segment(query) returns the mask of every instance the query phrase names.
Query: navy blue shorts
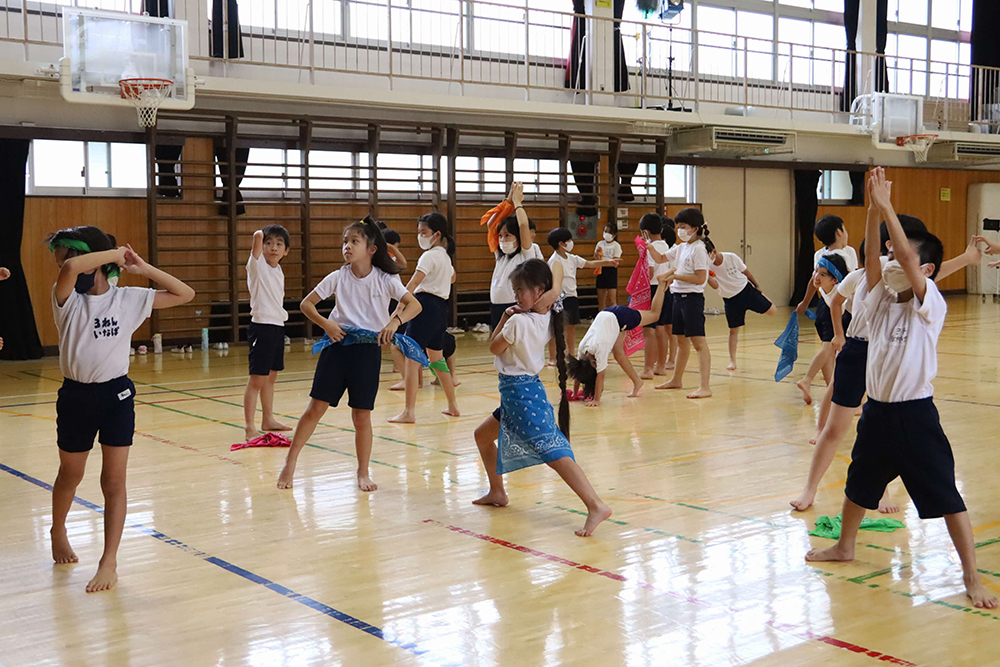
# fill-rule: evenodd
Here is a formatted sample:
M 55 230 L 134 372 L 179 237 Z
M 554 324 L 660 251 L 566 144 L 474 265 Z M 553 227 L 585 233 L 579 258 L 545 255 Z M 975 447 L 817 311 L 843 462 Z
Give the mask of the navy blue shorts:
M 284 370 L 283 356 L 284 352 L 284 327 L 279 325 L 262 324 L 250 322 L 247 331 L 247 337 L 249 348 L 249 375 L 269 375 L 271 371 L 280 371 Z
M 967 509 L 955 483 L 954 458 L 950 444 L 941 426 L 939 415 L 932 398 L 896 403 L 882 403 L 869 398 L 860 419 L 845 491 L 847 498 L 865 509 L 876 509 L 888 483 L 900 476 L 922 519 L 929 519 L 962 512 Z
M 496 304 L 490 303 L 490 326 L 491 334 L 495 331 L 506 309 L 517 304 L 515 303 Z
M 673 313 L 673 293 L 669 292 L 669 287 L 667 287 L 668 291 L 665 295 L 659 317 L 655 322 L 644 327 L 646 329 L 652 329 L 657 327 L 671 325 Z M 650 284 L 651 300 L 655 297 L 659 288 L 659 284 Z
M 57 405 L 57 446 L 64 451 L 74 453 L 91 451 L 96 437 L 103 446 L 124 447 L 132 445 L 135 428 L 135 385 L 126 375 L 103 383 L 81 383 L 65 378 L 58 392 Z
M 581 320 L 580 313 L 579 301 L 578 297 L 570 297 L 568 296 L 563 298 L 563 302 L 564 324 L 569 325 L 575 325 L 579 324 Z
M 642 318 L 641 312 L 627 306 L 619 305 L 606 308 L 604 312 L 609 312 L 615 316 L 619 326 L 619 331 L 630 331 L 640 326 Z
M 821 297 L 815 312 L 816 312 L 815 328 L 822 342 L 831 342 L 835 334 L 832 319 L 832 313 L 826 301 Z M 846 332 L 852 318 L 851 313 L 845 310 L 842 317 L 843 330 Z
M 704 294 L 699 292 L 692 293 L 673 293 L 673 335 L 682 336 L 689 338 L 705 336 L 705 316 L 704 312 L 705 302 Z
M 868 347 L 868 341 L 856 338 L 848 338 L 843 348 L 837 356 L 835 365 L 832 401 L 836 405 L 848 408 L 856 408 L 860 406 L 866 392 L 866 371 Z
M 724 299 L 724 305 L 728 326 L 731 330 L 745 325 L 745 317 L 748 310 L 760 314 L 766 313 L 773 305 L 761 292 L 749 282 L 740 293 L 732 297 Z
M 606 267 L 602 267 L 602 271 L 596 276 L 596 289 L 609 289 L 616 290 L 618 286 L 618 267 Z
M 358 344 L 346 346 L 341 344 L 335 344 L 324 348 L 320 354 L 313 380 L 310 397 L 336 407 L 346 390 L 349 397 L 348 406 L 354 409 L 372 410 L 378 393 L 382 354 L 381 347 L 374 344 Z
M 415 295 L 417 300 L 421 304 L 422 310 L 415 318 L 407 322 L 404 333 L 418 343 L 422 348 L 439 351 L 444 349 L 445 335 L 451 313 L 449 301 L 423 291 Z
M 443 357 L 447 359 L 453 356 L 456 350 L 456 341 L 455 336 L 446 331 L 444 338 Z

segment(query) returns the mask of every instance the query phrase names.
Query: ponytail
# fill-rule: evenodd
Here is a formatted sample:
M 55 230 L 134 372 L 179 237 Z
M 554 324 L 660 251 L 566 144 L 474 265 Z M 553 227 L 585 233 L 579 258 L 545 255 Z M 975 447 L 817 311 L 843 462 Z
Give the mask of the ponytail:
M 564 332 L 564 312 L 553 309 L 551 313 L 551 324 L 556 346 L 556 355 L 558 378 L 558 383 L 560 391 L 560 399 L 557 418 L 558 427 L 568 440 L 570 436 L 570 410 L 567 392 L 567 374 L 566 344 Z
M 400 273 L 401 269 L 389 255 L 387 242 L 378 224 L 370 216 L 366 216 L 362 221 L 351 224 L 344 231 L 344 236 L 352 231 L 359 231 L 365 238 L 369 245 L 374 245 L 376 250 L 372 258 L 372 265 L 389 274 L 396 275 Z
M 432 232 L 440 234 L 442 239 L 446 241 L 446 249 L 449 256 L 453 259 L 455 255 L 456 247 L 455 240 L 448 232 L 448 221 L 446 217 L 438 212 L 433 212 L 421 216 L 417 221 L 424 223 Z

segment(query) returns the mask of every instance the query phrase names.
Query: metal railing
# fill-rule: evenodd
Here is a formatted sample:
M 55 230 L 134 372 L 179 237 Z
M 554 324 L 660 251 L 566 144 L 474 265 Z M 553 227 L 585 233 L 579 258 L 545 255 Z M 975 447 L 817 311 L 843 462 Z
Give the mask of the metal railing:
M 228 40 L 212 49 L 210 0 L 177 1 L 177 18 L 188 20 L 192 60 L 221 64 L 224 76 L 248 76 L 245 65 L 296 69 L 299 81 L 332 82 L 331 75 L 349 74 L 378 79 L 392 89 L 407 81 L 436 82 L 419 90 L 444 94 L 477 95 L 484 86 L 509 90 L 525 99 L 590 103 L 596 94 L 626 107 L 722 105 L 728 107 L 759 107 L 797 113 L 818 112 L 838 121 L 851 104 L 843 98 L 848 52 L 844 50 L 730 35 L 643 22 L 623 21 L 479 0 L 240 0 L 238 19 L 243 55 L 228 53 Z M 970 124 L 996 124 L 995 84 L 1000 70 L 922 59 L 859 53 L 857 67 L 868 76 L 858 95 L 878 90 L 924 97 L 926 118 L 942 129 L 967 130 Z M 142 0 L 66 0 L 58 3 L 23 0 L 0 0 L 0 42 L 22 42 L 26 60 L 32 59 L 31 47 L 62 45 L 61 7 L 68 4 L 133 12 L 141 11 Z M 583 68 L 570 67 L 574 22 L 587 25 L 591 35 L 618 24 L 628 75 L 628 90 L 614 93 L 611 80 L 600 90 L 588 84 Z M 609 40 L 596 49 L 596 61 L 613 62 Z M 236 18 L 224 13 L 222 22 L 236 26 Z M 576 45 L 587 51 L 586 36 Z

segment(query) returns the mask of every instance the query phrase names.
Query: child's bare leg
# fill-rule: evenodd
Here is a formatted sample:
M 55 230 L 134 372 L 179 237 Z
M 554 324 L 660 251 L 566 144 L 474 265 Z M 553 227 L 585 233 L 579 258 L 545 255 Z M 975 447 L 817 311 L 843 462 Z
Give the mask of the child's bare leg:
M 243 403 L 245 422 L 245 438 L 249 440 L 259 436 L 260 434 L 255 425 L 256 411 L 258 395 L 262 394 L 262 389 L 267 379 L 267 376 L 257 375 L 250 375 L 245 390 Z
M 730 362 L 726 370 L 737 370 L 737 363 L 736 359 L 737 355 L 737 350 L 740 327 L 729 329 L 728 347 L 730 359 Z
M 679 344 L 678 343 L 678 337 L 672 334 L 672 323 L 664 326 L 665 332 L 666 330 L 669 351 L 668 356 L 667 363 L 665 367 L 667 370 L 671 370 L 675 368 Z
M 313 434 L 318 423 L 329 407 L 329 403 L 310 398 L 309 405 L 297 423 L 283 469 L 280 473 L 276 488 L 283 489 L 292 488 L 294 473 L 298 456 L 308 440 Z
M 474 435 L 476 443 L 480 453 L 489 482 L 489 493 L 473 501 L 473 504 L 503 507 L 507 505 L 509 501 L 504 487 L 502 475 L 497 473 L 497 446 L 496 441 L 499 434 L 499 422 L 491 413 L 476 429 Z
M 845 497 L 842 512 L 842 522 L 841 535 L 837 543 L 830 547 L 822 549 L 814 549 L 808 552 L 805 559 L 812 562 L 831 561 L 850 561 L 854 559 L 856 538 L 861 522 L 864 517 L 866 510 Z
M 405 359 L 404 367 L 405 401 L 404 410 L 399 414 L 387 420 L 391 423 L 415 423 L 415 406 L 417 397 L 418 383 L 418 375 L 420 367 L 420 363 L 410 359 Z M 440 351 L 437 356 L 440 358 Z
M 669 351 L 669 336 L 665 326 L 659 326 L 655 329 L 658 351 L 657 362 L 654 369 L 655 375 L 667 375 L 666 363 Z
M 449 370 L 452 380 L 453 386 L 457 387 L 460 386 L 461 382 L 457 380 L 457 376 L 455 370 L 456 367 L 455 362 L 455 355 L 453 354 L 445 360 Z
M 612 353 L 615 360 L 633 383 L 633 390 L 625 396 L 631 398 L 639 396 L 644 383 L 641 376 L 635 371 L 624 349 L 624 334 L 620 334 L 613 348 Z
M 603 310 L 607 307 L 608 295 L 609 290 L 605 289 L 598 289 L 597 292 L 599 304 L 599 311 Z
M 828 422 L 832 407 L 832 400 L 834 388 L 832 381 L 827 387 L 820 405 L 816 435 L 810 440 L 810 444 L 816 444 L 819 437 Z
M 829 345 L 828 356 L 822 368 L 822 373 L 825 384 L 829 385 L 833 383 L 834 374 L 835 360 L 836 354 L 831 345 Z
M 683 375 L 690 355 L 691 339 L 683 336 L 678 336 L 678 352 L 673 374 L 672 379 L 657 386 L 656 389 L 671 389 L 683 387 Z
M 564 338 L 566 346 L 565 349 L 570 354 L 576 354 L 576 325 L 566 325 L 564 331 Z
M 267 431 L 290 431 L 292 428 L 278 422 L 275 418 L 273 412 L 274 388 L 277 376 L 277 371 L 271 371 L 269 375 L 265 378 L 260 394 L 262 411 L 262 430 Z
M 580 466 L 571 457 L 565 457 L 548 463 L 581 499 L 584 503 L 588 510 L 588 516 L 582 529 L 575 531 L 578 536 L 590 536 L 598 525 L 611 516 L 612 511 L 599 497 Z
M 355 431 L 355 440 L 358 463 L 357 479 L 359 488 L 363 491 L 368 492 L 377 490 L 377 484 L 372 481 L 370 475 L 370 462 L 373 438 L 371 418 L 371 410 L 356 409 L 352 407 L 352 420 Z
M 967 510 L 959 513 L 944 516 L 951 537 L 960 558 L 963 570 L 963 579 L 966 587 L 967 595 L 973 602 L 975 608 L 982 608 L 995 609 L 998 605 L 997 597 L 992 594 L 984 587 L 977 569 L 974 537 L 970 519 Z
M 804 401 L 808 405 L 812 403 L 812 399 L 810 391 L 810 387 L 813 379 L 827 363 L 832 347 L 829 343 L 823 343 L 820 350 L 811 361 L 805 376 L 797 383 L 797 386 L 803 394 Z
M 617 304 L 617 288 L 607 290 L 608 294 L 607 307 L 616 306 Z
M 654 369 L 656 361 L 658 358 L 658 342 L 654 328 L 643 328 L 643 335 L 645 340 L 644 355 L 644 368 L 642 372 L 639 376 L 643 379 L 650 379 L 654 377 Z
M 123 532 L 127 508 L 126 471 L 130 447 L 111 447 L 102 445 L 103 463 L 102 461 L 101 484 L 104 500 L 104 530 L 105 544 L 103 553 L 96 573 L 86 588 L 86 592 L 97 592 L 113 588 L 117 581 L 117 553 Z
M 711 397 L 712 393 L 710 386 L 711 364 L 711 354 L 705 336 L 697 336 L 690 339 L 692 344 L 698 355 L 700 382 L 699 388 L 694 392 L 686 396 L 692 399 Z
M 803 511 L 809 508 L 813 503 L 822 478 L 832 462 L 838 447 L 852 423 L 854 409 L 837 405 L 833 405 L 830 412 L 830 416 L 816 443 L 806 484 L 800 496 L 789 503 L 793 508 L 799 511 Z
M 401 376 L 401 380 L 390 387 L 390 391 L 405 391 L 406 387 L 406 358 L 399 349 L 393 345 L 390 350 L 393 360 L 393 372 L 399 372 Z
M 448 408 L 442 411 L 443 414 L 457 417 L 461 415 L 457 404 L 455 389 L 452 376 L 450 372 L 439 372 L 437 374 L 440 385 L 444 391 L 448 402 Z M 427 350 L 428 356 L 431 363 L 436 363 L 442 360 L 443 356 L 443 351 L 435 350 Z
M 878 511 L 883 514 L 889 514 L 899 512 L 901 508 L 892 499 L 887 486 L 883 495 L 879 502 Z
M 50 532 L 53 561 L 58 564 L 77 563 L 78 559 L 69 542 L 66 527 L 66 518 L 74 500 L 76 489 L 83 478 L 87 459 L 89 452 L 66 452 L 59 449 L 60 464 L 58 474 L 53 486 L 52 497 L 52 508 L 53 524 Z

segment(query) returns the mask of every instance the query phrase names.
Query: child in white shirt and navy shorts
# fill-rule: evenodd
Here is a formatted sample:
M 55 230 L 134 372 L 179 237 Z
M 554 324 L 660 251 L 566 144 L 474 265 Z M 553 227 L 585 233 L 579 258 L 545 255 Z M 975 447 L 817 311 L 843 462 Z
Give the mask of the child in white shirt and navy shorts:
M 736 356 L 739 330 L 745 325 L 746 312 L 750 311 L 766 315 L 774 315 L 777 311 L 776 307 L 761 291 L 755 279 L 742 259 L 734 253 L 717 251 L 711 240 L 705 240 L 712 268 L 709 279 L 709 284 L 718 291 L 723 298 L 726 318 L 729 329 L 729 345 L 730 363 L 726 370 L 733 370 L 737 368 Z

